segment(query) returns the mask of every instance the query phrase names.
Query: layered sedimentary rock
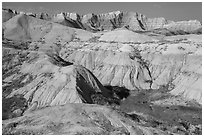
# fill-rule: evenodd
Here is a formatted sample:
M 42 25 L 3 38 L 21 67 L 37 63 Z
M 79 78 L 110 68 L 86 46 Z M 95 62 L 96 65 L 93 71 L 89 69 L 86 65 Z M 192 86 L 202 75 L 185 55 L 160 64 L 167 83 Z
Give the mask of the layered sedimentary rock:
M 79 18 L 76 17 L 76 19 L 76 20 L 71 19 L 74 18 L 75 18 L 73 15 L 74 14 L 61 13 L 60 14 L 56 14 L 56 15 L 52 17 L 52 21 L 58 23 L 62 24 L 63 25 L 75 28 L 79 28 L 82 29 L 83 27 L 83 26 L 77 19 Z M 71 15 L 71 18 L 70 17 Z
M 37 53 L 31 53 L 27 56 L 31 58 L 34 56 L 36 59 L 23 63 L 19 71 L 19 75 L 24 75 L 26 74 L 31 77 L 31 75 L 34 79 L 24 86 L 20 88 L 14 90 L 6 97 L 12 97 L 19 94 L 24 96 L 25 99 L 31 104 L 37 101 L 37 108 L 48 106 L 61 105 L 68 103 L 93 103 L 91 96 L 96 93 L 100 93 L 106 97 L 110 97 L 109 91 L 103 87 L 101 83 L 97 79 L 90 71 L 83 67 L 79 65 L 73 65 L 73 63 L 68 62 L 64 61 L 58 56 L 53 54 L 48 56 L 43 54 L 39 55 L 33 55 Z M 4 79 L 4 83 L 10 82 L 16 74 L 15 73 Z M 21 83 L 26 83 L 29 79 L 26 78 L 21 80 Z
M 116 86 L 125 87 L 129 89 L 149 89 L 151 84 L 151 77 L 148 70 L 139 55 L 134 54 L 134 48 L 130 46 L 127 44 L 123 44 L 111 43 L 113 44 L 105 43 L 101 43 L 95 44 L 93 43 L 74 52 L 67 57 L 66 58 L 67 53 L 66 52 L 62 53 L 66 59 L 82 65 L 91 70 L 102 83 L 102 84 Z M 66 47 L 71 49 L 73 45 L 71 42 L 68 46 Z M 80 43 L 75 45 L 75 47 L 81 45 Z
M 27 15 L 28 15 L 42 19 L 47 20 L 51 20 L 54 22 L 62 24 L 70 27 L 88 30 L 89 31 L 97 31 L 112 30 L 118 28 L 125 27 L 133 31 L 152 31 L 155 29 L 166 29 L 176 34 L 187 33 L 202 33 L 201 28 L 202 27 L 200 22 L 196 20 L 185 21 L 181 21 L 177 22 L 166 20 L 166 19 L 162 17 L 156 18 L 148 18 L 144 15 L 136 12 L 128 12 L 114 11 L 112 12 L 100 14 L 96 14 L 92 13 L 80 16 L 80 15 L 76 13 L 62 12 L 58 14 L 53 15 L 49 15 L 46 13 L 42 13 L 39 15 L 27 13 Z M 8 20 L 8 19 L 12 17 L 11 12 L 8 13 L 3 16 L 4 17 L 3 22 Z
M 84 134 L 95 135 L 139 135 L 149 134 L 147 135 L 154 134 L 169 134 L 167 133 L 155 128 L 143 126 L 131 120 L 125 116 L 105 106 L 94 105 L 86 104 L 68 104 L 61 106 L 49 107 L 29 113 L 21 117 L 17 118 L 11 120 L 3 121 L 3 129 L 2 134 L 29 134 L 54 135 L 52 134 L 59 135 L 64 135 L 62 134 L 71 135 L 80 135 Z M 11 126 L 15 124 L 15 127 Z
M 191 33 L 192 32 L 202 27 L 200 22 L 196 20 L 192 20 L 188 21 L 184 21 L 172 22 L 168 24 L 166 24 L 162 27 L 166 28 L 171 31 L 177 31 L 181 30 L 182 31 Z
M 196 20 L 192 21 L 183 21 L 177 22 L 166 20 L 166 19 L 162 17 L 158 18 L 147 18 L 146 16 L 136 12 L 126 12 L 114 11 L 116 12 L 112 12 L 103 14 L 94 15 L 96 14 L 88 14 L 83 16 L 81 20 L 82 20 L 82 24 L 86 24 L 84 25 L 88 27 L 88 30 L 92 29 L 93 30 L 111 30 L 117 28 L 126 27 L 131 30 L 136 31 L 147 31 L 156 29 L 161 28 L 165 28 L 172 32 L 183 31 L 186 33 L 192 33 L 198 29 L 202 27 L 201 26 L 200 22 Z
M 168 85 L 169 87 L 170 93 L 174 94 L 175 95 L 181 95 L 190 100 L 195 100 L 201 104 L 202 102 L 202 89 L 201 85 L 202 73 L 201 67 L 202 69 L 202 62 L 201 43 L 192 41 L 190 36 L 188 41 L 188 39 L 181 39 L 180 41 L 176 40 L 158 44 L 142 44 L 137 47 L 141 50 L 141 54 L 144 59 L 148 60 L 149 64 L 149 67 L 153 81 L 152 88 L 155 89 L 159 88 L 159 86 L 164 85 Z M 199 35 L 197 38 L 199 39 Z
M 151 30 L 159 28 L 163 28 L 164 25 L 168 23 L 168 22 L 165 18 L 161 17 L 159 18 L 148 18 L 146 21 L 146 25 L 149 31 L 150 30 Z
M 177 95 L 181 95 L 190 100 L 195 100 L 201 104 L 201 98 L 202 88 L 198 86 L 201 81 L 202 74 L 200 68 L 201 70 L 201 39 L 200 35 L 183 35 L 178 37 L 174 36 L 164 37 L 162 41 L 149 41 L 147 39 L 141 43 L 136 42 L 136 44 L 133 40 L 131 44 L 127 43 L 121 39 L 114 39 L 108 42 L 108 36 L 106 41 L 99 41 L 107 34 L 115 32 L 113 31 L 102 34 L 99 38 L 95 37 L 95 42 L 92 42 L 88 39 L 87 42 L 70 42 L 67 46 L 66 44 L 67 49 L 72 49 L 73 46 L 78 50 L 71 54 L 67 56 L 66 49 L 62 50 L 63 57 L 67 59 L 80 64 L 86 67 L 92 71 L 99 79 L 102 83 L 106 85 L 119 86 L 124 86 L 129 89 L 147 89 L 151 86 L 152 89 L 157 89 L 163 86 L 169 86 L 169 90 L 172 90 L 171 94 Z M 138 55 L 136 59 L 132 58 L 134 54 Z M 137 76 L 141 76 L 141 79 L 137 79 Z M 131 36 L 127 37 L 130 41 Z M 200 70 L 198 74 L 196 70 Z M 143 63 L 145 66 L 141 67 Z M 186 67 L 185 71 L 182 70 Z M 195 64 L 192 66 L 189 64 Z M 195 68 L 193 70 L 190 68 Z M 184 72 L 187 71 L 188 73 Z
M 117 11 L 105 14 L 95 15 L 92 14 L 83 16 L 82 19 L 76 14 L 63 13 L 56 17 L 63 20 L 67 18 L 77 19 L 79 21 L 86 22 L 87 26 L 90 22 L 93 28 L 99 28 L 109 22 L 112 28 L 115 25 L 121 28 L 120 24 L 128 24 L 124 28 L 118 29 L 108 32 L 93 33 L 83 30 L 71 28 L 49 21 L 47 21 L 28 16 L 24 14 L 20 14 L 3 23 L 4 33 L 4 37 L 13 40 L 30 40 L 32 41 L 31 45 L 37 45 L 42 50 L 51 47 L 61 54 L 64 59 L 69 60 L 82 65 L 92 71 L 103 84 L 117 86 L 124 86 L 129 89 L 147 89 L 152 88 L 156 89 L 163 85 L 170 83 L 175 83 L 174 85 L 183 89 L 177 92 L 172 90 L 172 94 L 182 94 L 191 100 L 190 91 L 197 94 L 192 96 L 196 101 L 200 102 L 200 88 L 191 91 L 184 83 L 182 84 L 182 79 L 189 79 L 190 83 L 192 83 L 198 79 L 195 85 L 191 84 L 194 87 L 199 84 L 201 73 L 199 73 L 194 76 L 193 71 L 190 71 L 189 78 L 181 74 L 188 74 L 182 71 L 185 66 L 189 65 L 188 69 L 190 70 L 190 64 L 186 64 L 186 62 L 194 60 L 193 56 L 200 58 L 202 54 L 201 51 L 201 35 L 190 34 L 192 35 L 164 36 L 168 33 L 174 35 L 178 28 L 184 32 L 190 32 L 198 29 L 202 26 L 196 21 L 192 21 L 176 23 L 171 21 L 168 21 L 163 18 L 149 19 L 142 15 L 131 12 L 125 13 Z M 143 24 L 143 28 L 136 32 L 130 31 L 131 23 L 133 23 L 135 30 Z M 146 32 L 150 28 L 155 30 L 147 34 Z M 197 60 L 195 66 L 202 66 Z M 180 84 L 176 85 L 175 81 L 179 82 L 180 80 Z M 109 24 L 107 29 L 111 29 Z M 137 54 L 135 58 L 134 52 Z M 119 18 L 116 21 L 115 18 Z M 159 24 L 158 26 L 153 24 Z M 136 51 L 135 49 L 140 49 Z

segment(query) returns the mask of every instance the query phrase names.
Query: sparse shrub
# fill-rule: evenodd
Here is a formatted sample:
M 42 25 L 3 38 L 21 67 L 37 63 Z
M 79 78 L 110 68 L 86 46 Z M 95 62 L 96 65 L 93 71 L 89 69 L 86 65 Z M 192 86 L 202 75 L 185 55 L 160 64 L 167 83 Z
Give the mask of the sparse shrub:
M 115 98 L 120 99 L 126 98 L 130 95 L 129 90 L 124 87 L 112 86 L 104 86 L 108 89 L 111 90 Z
M 27 107 L 27 102 L 25 98 L 21 95 L 15 95 L 15 96 L 8 98 L 3 98 L 2 101 L 2 120 L 8 119 L 12 118 L 17 117 L 23 114 L 23 113 L 26 109 L 28 106 Z M 15 110 L 22 110 L 17 112 L 19 112 L 22 114 L 19 114 L 15 113 Z
M 180 50 L 184 50 L 186 49 L 180 46 L 177 48 Z
M 92 95 L 91 98 L 94 104 L 105 105 L 109 106 L 110 105 L 115 105 L 113 104 L 118 105 L 119 105 L 119 100 L 113 97 L 114 98 L 108 98 L 104 97 L 101 93 L 96 93 Z
M 93 37 L 89 39 L 89 42 L 94 42 L 92 43 L 99 42 L 99 38 L 101 37 L 96 37 L 98 36 L 94 37 Z

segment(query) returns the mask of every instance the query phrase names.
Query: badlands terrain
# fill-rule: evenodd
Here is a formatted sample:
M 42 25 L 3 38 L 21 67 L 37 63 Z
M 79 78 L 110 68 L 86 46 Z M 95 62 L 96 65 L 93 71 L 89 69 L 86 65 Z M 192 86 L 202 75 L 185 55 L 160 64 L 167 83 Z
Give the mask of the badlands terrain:
M 2 134 L 12 134 L 16 135 L 23 134 L 29 135 L 42 134 L 72 134 L 115 135 L 119 134 L 130 135 L 155 135 L 153 134 L 175 135 L 202 134 L 202 26 L 200 22 L 196 20 L 174 22 L 163 18 L 148 18 L 139 13 L 133 12 L 124 12 L 118 11 L 96 15 L 96 14 L 79 15 L 76 13 L 61 13 L 54 15 L 50 15 L 46 13 L 41 13 L 37 14 L 20 12 L 9 9 L 2 9 L 2 121 Z

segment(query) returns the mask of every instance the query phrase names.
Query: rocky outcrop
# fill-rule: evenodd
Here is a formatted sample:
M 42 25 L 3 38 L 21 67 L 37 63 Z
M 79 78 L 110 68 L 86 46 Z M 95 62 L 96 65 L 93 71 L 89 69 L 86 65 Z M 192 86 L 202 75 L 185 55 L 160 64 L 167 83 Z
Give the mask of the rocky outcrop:
M 76 17 L 72 14 L 62 13 L 59 14 L 57 14 L 52 17 L 52 21 L 58 23 L 59 23 L 66 26 L 74 28 L 78 28 L 83 29 L 83 25 L 78 21 L 79 17 L 77 19 L 77 14 Z M 71 19 L 73 18 L 77 20 L 75 20 Z
M 45 135 L 75 135 L 86 135 L 84 134 L 93 135 L 141 135 L 146 134 L 150 135 L 157 134 L 168 134 L 168 133 L 155 128 L 142 126 L 138 123 L 131 120 L 122 114 L 120 114 L 112 109 L 105 106 L 94 105 L 86 104 L 68 104 L 61 106 L 49 107 L 30 113 L 24 115 L 24 116 L 17 118 L 5 121 L 3 121 L 2 126 L 2 134 L 13 134 L 15 135 L 20 134 Z
M 162 27 L 166 24 L 168 24 L 168 22 L 165 18 L 161 17 L 159 18 L 147 18 L 146 22 L 146 26 L 148 30 L 153 30 L 159 28 L 164 28 Z
M 170 93 L 174 94 L 175 95 L 180 95 L 184 97 L 189 100 L 194 100 L 197 102 L 201 104 L 202 102 L 201 95 L 202 97 L 202 91 L 201 82 L 202 72 L 201 67 L 202 69 L 201 57 L 202 53 L 200 52 L 201 48 L 201 44 L 199 43 L 200 42 L 196 43 L 193 41 L 191 43 L 191 39 L 189 36 L 189 41 L 187 37 L 187 39 L 176 40 L 158 44 L 142 44 L 137 47 L 141 50 L 141 54 L 144 59 L 148 60 L 150 72 L 153 80 L 152 88 L 157 90 L 160 86 L 164 85 L 168 85 L 169 87 Z
M 46 13 L 41 13 L 36 16 L 40 19 L 41 19 L 49 21 L 51 20 L 51 16 Z
M 175 35 L 181 34 L 198 33 L 202 33 L 201 27 L 202 29 L 202 27 L 200 22 L 196 20 L 185 21 L 181 21 L 177 22 L 166 20 L 166 19 L 162 17 L 158 18 L 148 18 L 144 15 L 136 12 L 128 12 L 114 11 L 112 12 L 100 14 L 96 14 L 92 13 L 81 16 L 76 13 L 72 13 L 64 12 L 54 15 L 49 15 L 46 13 L 42 13 L 38 15 L 34 14 L 27 13 L 27 16 L 28 15 L 42 19 L 46 20 L 50 20 L 57 23 L 74 28 L 85 29 L 85 30 L 97 32 L 98 31 L 111 30 L 124 27 L 130 30 L 135 31 L 153 31 L 153 33 L 155 29 L 166 29 Z M 4 14 L 5 21 L 12 17 L 11 13 L 7 14 Z
M 91 96 L 96 93 L 100 93 L 106 97 L 111 97 L 110 91 L 104 88 L 100 82 L 97 79 L 90 71 L 83 67 L 79 65 L 73 65 L 73 63 L 67 62 L 62 59 L 56 55 L 49 55 L 49 56 L 42 54 L 37 60 L 33 62 L 29 62 L 22 64 L 19 75 L 28 74 L 34 78 L 30 83 L 20 88 L 14 90 L 6 97 L 11 97 L 19 94 L 24 96 L 25 99 L 31 104 L 37 101 L 37 108 L 48 106 L 61 105 L 68 103 L 93 103 Z M 12 75 L 3 80 L 5 82 L 12 81 Z M 23 79 L 22 82 L 27 80 Z
M 17 15 L 16 11 L 9 9 L 2 9 L 2 22 L 6 22 L 7 21 L 16 15 Z
M 66 49 L 62 49 L 61 53 L 65 59 L 75 62 L 84 66 L 91 70 L 104 85 L 123 86 L 129 89 L 149 89 L 151 84 L 151 88 L 155 89 L 159 89 L 163 86 L 169 86 L 168 90 L 172 90 L 172 94 L 182 96 L 189 100 L 195 100 L 201 104 L 201 98 L 202 88 L 198 86 L 201 81 L 201 61 L 200 61 L 202 53 L 201 52 L 201 39 L 200 35 L 192 35 L 172 36 L 164 37 L 162 41 L 148 42 L 148 41 L 141 43 L 134 43 L 136 42 L 128 43 L 122 41 L 122 37 L 117 39 L 113 39 L 113 41 L 108 41 L 109 37 L 107 37 L 107 41 L 100 41 L 106 34 L 106 33 L 98 38 L 95 37 L 95 42 L 89 42 L 89 40 L 86 42 L 70 42 L 67 46 L 66 44 Z M 79 49 L 71 54 L 67 54 L 68 49 L 73 49 L 71 48 Z M 112 33 L 116 31 L 107 32 L 107 34 Z M 134 58 L 136 53 L 137 58 Z M 182 70 L 186 67 L 185 71 Z M 198 74 L 196 70 L 199 70 Z M 189 88 L 189 83 L 191 83 Z M 126 37 L 127 39 L 130 37 Z M 187 85 L 184 83 L 188 83 Z M 192 66 L 190 65 L 195 64 Z
M 40 19 L 28 13 L 21 13 L 9 19 L 3 23 L 2 62 L 2 101 L 3 134 L 169 134 L 173 133 L 184 134 L 201 134 L 200 119 L 201 119 L 202 89 L 202 36 L 196 34 L 201 34 L 201 27 L 198 22 L 183 22 L 177 23 L 160 18 L 149 19 L 142 14 L 131 12 L 116 12 L 96 15 L 92 14 L 86 15 L 82 17 L 73 13 L 63 13 L 50 18 L 46 15 Z M 66 27 L 77 22 L 84 22 L 83 29 L 76 29 L 75 26 Z M 95 103 L 101 105 L 89 105 Z M 90 32 L 95 30 L 97 33 Z M 114 106 L 114 110 L 110 108 Z M 122 111 L 126 113 L 119 113 Z
M 163 41 L 141 34 L 136 33 L 125 29 L 118 29 L 111 32 L 93 33 L 82 30 L 71 29 L 71 28 L 58 24 L 34 18 L 23 14 L 19 14 L 3 24 L 4 30 L 4 37 L 9 39 L 18 40 L 29 40 L 37 42 L 41 50 L 54 49 L 62 55 L 64 59 L 77 63 L 87 68 L 94 73 L 99 80 L 105 85 L 122 86 L 132 90 L 137 89 L 148 89 L 152 88 L 157 89 L 162 85 L 166 85 L 173 82 L 178 77 L 177 81 L 182 81 L 182 79 L 190 79 L 187 81 L 199 81 L 200 74 L 196 75 L 192 74 L 192 79 L 185 76 L 181 76 L 180 70 L 185 66 L 185 60 L 186 56 L 192 57 L 192 55 L 199 56 L 202 54 L 200 49 L 201 45 L 200 35 L 186 35 L 175 37 L 176 36 L 170 37 L 170 36 L 162 38 Z M 193 90 L 191 90 L 186 85 L 181 83 L 183 89 L 176 93 L 189 97 L 186 98 L 193 99 L 190 96 L 190 92 L 198 93 L 193 97 L 196 101 L 201 102 L 200 95 L 201 88 Z M 131 53 L 136 53 L 137 58 Z M 139 51 L 134 50 L 139 48 Z M 174 90 L 172 93 L 176 94 Z
M 36 17 L 37 15 L 35 13 L 29 12 L 24 14 L 28 15 L 26 16 Z
M 140 55 L 138 55 L 134 52 L 134 48 L 130 46 L 123 44 L 118 45 L 117 43 L 100 43 L 98 44 L 91 44 L 81 49 L 74 52 L 67 57 L 66 58 L 66 53 L 67 52 L 63 53 L 66 60 L 69 60 L 78 64 L 82 65 L 92 71 L 103 85 L 107 85 L 118 86 L 123 87 L 123 86 L 129 89 L 149 89 L 151 84 L 151 76 L 143 61 L 140 57 Z M 70 46 L 72 46 L 72 43 L 70 43 Z M 70 48 L 72 47 L 67 47 Z

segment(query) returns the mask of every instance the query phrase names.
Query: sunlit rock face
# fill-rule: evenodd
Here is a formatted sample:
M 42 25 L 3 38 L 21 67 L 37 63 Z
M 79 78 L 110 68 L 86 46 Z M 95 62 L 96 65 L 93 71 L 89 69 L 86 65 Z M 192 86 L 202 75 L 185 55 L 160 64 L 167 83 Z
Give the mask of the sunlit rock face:
M 133 52 L 134 48 L 130 46 L 126 45 L 122 45 L 118 46 L 117 44 L 111 44 L 101 43 L 97 45 L 91 44 L 90 45 L 90 46 L 80 50 L 76 51 L 70 55 L 67 59 L 74 62 L 82 65 L 91 70 L 102 83 L 103 85 L 107 85 L 118 86 L 123 87 L 123 86 L 129 89 L 149 89 L 151 84 L 151 77 L 148 70 L 141 60 L 139 56 L 137 59 L 137 57 Z
M 50 21 L 74 28 L 82 29 L 95 32 L 102 31 L 107 31 L 125 27 L 126 28 L 132 31 L 153 31 L 156 29 L 166 29 L 172 33 L 177 34 L 201 33 L 202 33 L 202 27 L 200 22 L 196 20 L 184 21 L 180 21 L 176 22 L 168 20 L 162 17 L 154 18 L 149 18 L 142 14 L 137 12 L 112 11 L 112 12 L 105 13 L 101 14 L 97 14 L 91 13 L 83 15 L 80 15 L 76 13 L 63 12 L 52 15 L 47 13 L 41 13 L 37 14 L 29 13 L 24 13 L 27 15 L 41 19 Z M 11 18 L 18 13 L 8 9 L 4 9 L 3 14 L 3 22 L 4 22 Z
M 202 80 L 202 55 L 201 51 L 202 47 L 199 41 L 201 40 L 196 40 L 197 42 L 194 41 L 194 39 L 199 39 L 200 37 L 199 35 L 191 35 L 187 36 L 182 36 L 180 40 L 181 41 L 175 40 L 175 36 L 172 36 L 172 38 L 168 37 L 168 41 L 164 43 L 150 44 L 142 44 L 138 46 L 141 51 L 141 56 L 150 62 L 149 67 L 153 81 L 152 88 L 155 89 L 159 88 L 162 85 L 167 85 L 169 84 L 174 86 L 169 89 L 171 89 L 170 93 L 177 95 L 181 95 L 190 100 L 195 100 L 201 104 L 202 102 L 202 89 L 201 84 Z
M 197 56 L 200 60 L 202 54 L 201 51 L 201 35 L 192 34 L 188 35 L 183 35 L 165 36 L 164 29 L 156 30 L 150 33 L 140 33 L 141 31 L 134 32 L 129 30 L 129 27 L 121 28 L 106 32 L 94 33 L 79 29 L 72 28 L 49 21 L 38 19 L 21 13 L 3 23 L 4 33 L 4 38 L 14 40 L 31 41 L 33 45 L 37 45 L 40 49 L 44 51 L 48 48 L 56 50 L 61 54 L 62 58 L 81 65 L 90 70 L 99 80 L 104 85 L 123 86 L 131 90 L 138 89 L 157 89 L 162 86 L 166 85 L 170 83 L 175 86 L 171 93 L 176 95 L 181 94 L 189 99 L 194 99 L 199 102 L 201 102 L 201 87 L 197 86 L 201 81 L 201 73 L 194 75 L 194 70 L 200 70 L 201 63 L 197 61 L 193 63 L 196 68 L 190 72 L 189 76 L 181 74 L 187 74 L 186 71 L 191 70 L 193 61 Z M 165 20 L 164 18 L 148 19 L 140 14 L 132 13 L 134 12 L 125 13 L 117 11 L 105 14 L 100 14 L 100 16 L 91 15 L 84 15 L 84 19 L 80 19 L 79 15 L 72 13 L 62 13 L 55 16 L 56 21 L 63 20 L 67 18 L 73 20 L 77 18 L 77 21 L 88 22 L 94 18 L 96 25 L 98 18 L 109 19 L 113 19 L 120 16 L 126 17 L 123 21 L 130 23 L 137 18 L 143 23 L 146 22 L 145 29 L 152 29 L 161 26 L 173 34 L 172 32 L 177 29 L 178 24 L 184 24 L 185 27 L 179 27 L 185 31 L 192 31 L 201 27 L 197 21 L 185 21 L 177 23 Z M 191 88 L 184 84 L 190 82 L 192 87 Z M 187 66 L 189 67 L 184 71 L 183 68 Z M 153 25 L 157 23 L 161 25 Z M 157 34 L 160 30 L 161 34 Z M 135 57 L 134 53 L 138 54 Z M 189 95 L 193 92 L 192 96 Z M 190 64 L 186 63 L 191 62 Z
M 21 117 L 3 122 L 3 134 L 7 134 L 10 132 L 7 132 L 13 123 L 17 123 L 15 128 L 12 128 L 11 134 L 29 134 L 54 135 L 52 134 L 59 135 L 79 135 L 83 134 L 96 135 L 140 135 L 149 134 L 147 135 L 156 134 L 169 134 L 167 133 L 155 128 L 142 126 L 114 110 L 108 107 L 104 106 L 85 104 L 81 104 L 75 103 L 73 104 L 68 104 L 61 106 L 49 107 L 29 113 L 28 113 Z
M 20 94 L 31 103 L 38 102 L 37 108 L 48 106 L 61 105 L 68 103 L 93 103 L 92 98 L 91 100 L 91 95 L 95 93 L 100 93 L 106 97 L 110 97 L 110 91 L 104 88 L 98 80 L 90 71 L 83 67 L 79 65 L 73 65 L 73 63 L 68 62 L 64 62 L 61 58 L 55 55 L 49 56 L 43 54 L 38 56 L 35 61 L 31 62 L 26 62 L 21 66 L 20 70 L 20 75 L 26 74 L 35 78 L 31 82 L 23 87 L 17 89 L 12 91 L 7 97 L 11 97 L 15 95 Z M 14 74 L 4 79 L 4 82 L 12 81 L 12 79 L 15 74 Z M 23 83 L 30 79 L 25 78 L 20 81 Z M 32 56 L 32 54 L 29 55 Z
M 45 37 L 51 39 L 51 41 L 55 41 L 56 43 L 56 38 L 59 37 L 60 37 L 64 40 L 65 38 L 68 42 L 71 39 L 73 32 L 71 29 L 59 24 L 54 23 L 47 21 L 28 16 L 22 13 L 22 14 L 17 15 L 8 21 L 3 24 L 4 32 L 4 37 L 8 39 L 15 40 L 26 41 L 30 40 L 31 41 L 38 41 L 43 39 L 43 37 Z M 56 31 L 54 34 L 53 31 Z
M 202 90 L 201 86 L 198 86 L 201 81 L 202 74 L 201 69 L 201 59 L 202 55 L 201 50 L 201 39 L 200 35 L 192 35 L 170 36 L 162 38 L 166 41 L 157 41 L 150 39 L 143 39 L 147 41 L 143 41 L 137 42 L 138 35 L 141 41 L 140 34 L 135 34 L 130 44 L 125 42 L 131 39 L 131 35 L 125 39 L 125 37 L 118 37 L 124 33 L 116 33 L 117 32 L 124 32 L 119 30 L 115 30 L 117 31 L 107 32 L 103 34 L 98 38 L 98 42 L 92 43 L 94 42 L 74 42 L 67 45 L 67 49 L 73 47 L 80 49 L 66 56 L 65 51 L 62 50 L 62 54 L 64 54 L 64 58 L 72 61 L 82 65 L 86 67 L 92 71 L 103 84 L 107 85 L 120 86 L 124 86 L 129 89 L 147 89 L 150 87 L 153 89 L 157 89 L 162 86 L 169 85 L 169 90 L 172 90 L 172 94 L 176 95 L 180 95 L 184 96 L 187 100 L 195 100 L 201 104 L 201 96 Z M 132 59 L 131 53 L 137 53 L 139 50 L 139 58 Z M 116 38 L 109 42 L 109 37 L 105 40 L 106 35 L 111 37 L 110 33 L 115 33 L 112 37 Z M 141 79 L 137 80 L 137 71 Z M 144 67 L 142 67 L 142 63 L 147 65 Z M 137 52 L 133 49 L 138 49 Z M 143 63 L 141 61 L 142 58 Z
M 189 32 L 190 33 L 202 27 L 200 22 L 196 20 L 191 20 L 189 21 L 184 21 L 174 22 L 164 25 L 164 28 L 168 28 L 166 29 L 173 31 L 180 30 L 185 32 Z
M 148 18 L 140 13 L 115 11 L 102 14 L 89 14 L 81 16 L 75 13 L 62 12 L 54 15 L 50 15 L 46 13 L 39 14 L 19 12 L 3 9 L 2 30 L 2 134 L 98 134 L 129 134 L 133 135 L 148 134 L 202 134 L 202 34 L 202 27 L 200 22 L 196 21 L 184 21 L 176 22 L 167 20 L 164 18 Z

